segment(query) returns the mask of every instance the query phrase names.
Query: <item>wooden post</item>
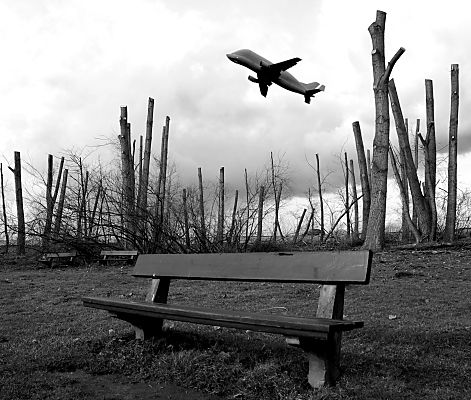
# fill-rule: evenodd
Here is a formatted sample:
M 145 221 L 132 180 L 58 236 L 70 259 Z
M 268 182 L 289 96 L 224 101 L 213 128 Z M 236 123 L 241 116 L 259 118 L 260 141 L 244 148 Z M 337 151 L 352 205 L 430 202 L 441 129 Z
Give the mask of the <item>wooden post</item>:
M 454 242 L 455 233 L 456 217 L 457 195 L 457 160 L 458 126 L 459 94 L 459 64 L 451 64 L 451 102 L 450 113 L 449 136 L 449 148 L 448 171 L 448 187 L 447 210 L 444 236 L 444 240 L 449 243 Z
M 357 152 L 358 163 L 360 172 L 360 181 L 362 189 L 363 198 L 362 203 L 362 224 L 361 239 L 364 240 L 365 238 L 368 222 L 371 200 L 370 192 L 369 171 L 369 159 L 367 164 L 367 161 L 365 157 L 365 152 L 361 133 L 360 124 L 358 121 L 352 123 Z
M 258 213 L 257 237 L 257 243 L 258 247 L 261 243 L 262 233 L 263 212 L 264 194 L 265 188 L 264 186 L 260 186 L 259 196 Z
M 5 245 L 5 252 L 3 253 L 7 254 L 9 249 L 9 240 L 8 223 L 6 211 L 5 198 L 4 189 L 4 185 L 3 166 L 1 162 L 0 165 L 0 173 L 1 183 L 0 181 L 1 187 L 2 202 L 3 218 L 4 225 Z
M 21 167 L 21 159 L 20 152 L 14 151 L 14 162 L 15 166 L 13 170 L 10 166 L 9 169 L 13 172 L 15 181 L 16 204 L 17 206 L 17 255 L 25 255 L 25 244 L 26 234 L 24 213 L 23 200 L 22 190 Z

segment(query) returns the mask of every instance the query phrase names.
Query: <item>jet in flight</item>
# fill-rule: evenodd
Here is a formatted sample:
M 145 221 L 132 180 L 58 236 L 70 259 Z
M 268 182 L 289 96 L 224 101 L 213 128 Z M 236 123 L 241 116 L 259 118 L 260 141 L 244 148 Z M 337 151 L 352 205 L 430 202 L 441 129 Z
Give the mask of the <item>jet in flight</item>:
M 298 80 L 286 70 L 297 64 L 302 59 L 298 58 L 294 58 L 277 63 L 273 63 L 263 57 L 248 49 L 242 49 L 226 55 L 233 62 L 248 68 L 256 73 L 258 77 L 250 76 L 248 78 L 251 82 L 258 83 L 261 94 L 266 97 L 268 90 L 268 86 L 274 83 L 290 91 L 304 95 L 305 102 L 309 104 L 312 96 L 317 93 L 324 90 L 325 86 L 316 82 L 308 83 L 303 83 Z

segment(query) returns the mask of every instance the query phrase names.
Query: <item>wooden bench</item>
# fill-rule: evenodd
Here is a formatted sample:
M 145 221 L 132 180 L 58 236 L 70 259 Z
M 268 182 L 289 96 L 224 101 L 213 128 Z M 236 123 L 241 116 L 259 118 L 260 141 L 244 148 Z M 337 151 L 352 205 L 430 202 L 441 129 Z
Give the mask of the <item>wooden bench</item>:
M 113 251 L 115 250 L 105 251 L 105 250 L 100 252 L 100 261 L 99 259 L 100 264 L 106 264 L 109 262 L 116 262 L 127 263 L 131 264 L 135 261 L 138 255 L 138 250 L 119 250 Z
M 51 267 L 52 267 L 53 263 L 63 264 L 68 265 L 74 264 L 75 260 L 78 255 L 77 251 L 70 252 L 63 252 L 49 253 L 45 253 L 38 261 Z
M 342 252 L 250 253 L 206 254 L 147 254 L 139 256 L 132 275 L 141 278 L 152 278 L 151 285 L 145 301 L 131 301 L 106 298 L 86 297 L 82 299 L 84 306 L 107 310 L 114 316 L 131 323 L 134 327 L 138 340 L 159 334 L 165 319 L 280 334 L 284 335 L 288 344 L 298 346 L 306 351 L 309 361 L 308 381 L 314 388 L 328 384 L 332 385 L 338 380 L 342 332 L 362 327 L 364 322 L 343 320 L 345 284 L 369 284 L 372 255 L 370 251 L 347 251 Z M 313 283 L 322 284 L 315 318 L 211 309 L 183 305 L 167 304 L 170 281 L 174 279 L 304 283 Z

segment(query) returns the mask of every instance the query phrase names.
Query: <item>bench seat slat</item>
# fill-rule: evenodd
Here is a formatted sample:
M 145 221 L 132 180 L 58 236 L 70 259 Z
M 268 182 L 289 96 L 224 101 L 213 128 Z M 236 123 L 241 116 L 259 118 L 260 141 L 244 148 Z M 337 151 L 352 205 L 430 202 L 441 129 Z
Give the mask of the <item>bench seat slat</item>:
M 369 283 L 372 253 L 368 251 L 345 251 L 341 252 L 306 252 L 284 253 L 239 253 L 205 254 L 144 254 L 139 256 L 132 274 L 137 277 L 165 277 L 173 279 L 187 279 L 276 282 L 305 282 L 331 284 L 347 283 L 364 284 Z
M 82 299 L 85 306 L 107 310 L 115 314 L 120 318 L 129 322 L 140 321 L 144 318 L 146 319 L 159 318 L 204 324 L 216 325 L 297 336 L 322 338 L 326 339 L 329 334 L 336 331 L 344 331 L 362 327 L 364 322 L 335 320 L 320 318 L 309 318 L 269 314 L 261 314 L 252 312 L 206 309 L 188 306 L 157 303 L 126 301 L 92 297 L 87 297 Z

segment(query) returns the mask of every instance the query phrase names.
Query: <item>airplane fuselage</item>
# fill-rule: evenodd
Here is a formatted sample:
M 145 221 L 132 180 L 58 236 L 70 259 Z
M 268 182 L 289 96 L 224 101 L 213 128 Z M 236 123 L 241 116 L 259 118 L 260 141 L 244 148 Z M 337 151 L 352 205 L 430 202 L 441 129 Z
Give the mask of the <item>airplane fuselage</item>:
M 244 49 L 227 55 L 228 58 L 235 63 L 239 64 L 248 68 L 259 75 L 257 76 L 263 75 L 263 68 L 275 64 L 254 52 L 248 49 Z M 293 75 L 286 71 L 281 71 L 280 73 L 272 76 L 269 76 L 270 82 L 269 84 L 274 83 L 288 90 L 296 93 L 305 94 L 306 90 L 305 86 L 294 77 Z

